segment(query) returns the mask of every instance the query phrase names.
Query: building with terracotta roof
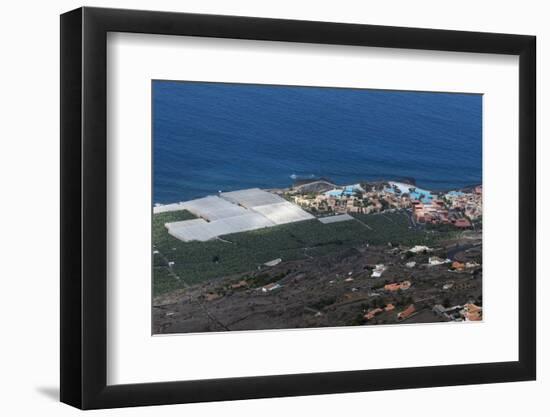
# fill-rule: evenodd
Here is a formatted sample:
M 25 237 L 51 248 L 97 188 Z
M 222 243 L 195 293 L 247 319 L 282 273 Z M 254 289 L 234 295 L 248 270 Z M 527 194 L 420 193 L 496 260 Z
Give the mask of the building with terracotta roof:
M 399 313 L 398 312 L 397 319 L 399 320 L 403 320 L 408 318 L 413 315 L 416 311 L 414 304 L 411 304 L 404 310 Z
M 262 286 L 262 291 L 265 292 L 269 292 L 277 289 L 281 287 L 282 286 L 278 283 L 271 283 L 267 285 L 263 287 Z
M 444 202 L 440 200 L 436 200 L 429 203 L 424 203 L 417 201 L 412 202 L 413 211 L 413 215 L 416 221 L 420 223 L 449 224 L 448 211 L 445 207 Z
M 461 262 L 458 261 L 454 261 L 452 264 L 452 268 L 458 271 L 463 271 L 465 268 L 465 264 Z
M 384 290 L 389 291 L 398 291 L 400 288 L 400 284 L 398 283 L 389 283 L 391 284 L 387 284 L 384 286 Z
M 371 310 L 366 314 L 364 315 L 364 319 L 367 320 L 367 321 L 372 319 L 377 315 L 384 311 L 384 310 L 380 308 L 376 308 L 372 310 Z
M 482 319 L 482 307 L 476 305 L 471 303 L 467 303 L 469 304 L 465 304 L 462 313 L 466 321 L 481 321 Z
M 243 280 L 240 281 L 231 285 L 232 290 L 233 289 L 237 289 L 245 287 L 249 286 L 248 285 L 247 281 Z
M 405 281 L 400 282 L 402 283 L 393 283 L 387 284 L 384 286 L 384 290 L 393 292 L 395 291 L 402 290 L 406 290 L 410 288 L 411 286 L 411 282 L 407 280 Z

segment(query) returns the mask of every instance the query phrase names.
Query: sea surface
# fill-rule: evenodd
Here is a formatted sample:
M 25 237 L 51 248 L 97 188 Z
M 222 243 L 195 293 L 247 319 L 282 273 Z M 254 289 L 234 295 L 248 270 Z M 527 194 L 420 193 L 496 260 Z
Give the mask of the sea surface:
M 482 95 L 329 88 L 188 82 L 153 81 L 153 173 L 154 203 L 167 203 L 187 200 L 226 191 L 255 187 L 265 188 L 288 187 L 297 179 L 326 177 L 339 184 L 352 184 L 362 180 L 414 178 L 418 186 L 430 190 L 446 190 L 482 183 Z

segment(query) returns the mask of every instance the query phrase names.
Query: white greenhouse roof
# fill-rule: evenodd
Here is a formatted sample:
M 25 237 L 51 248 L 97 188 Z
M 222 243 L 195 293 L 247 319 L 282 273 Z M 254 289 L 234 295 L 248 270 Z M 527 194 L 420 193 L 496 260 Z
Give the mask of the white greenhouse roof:
M 298 206 L 285 200 L 277 195 L 256 188 L 252 189 L 223 193 L 219 196 L 210 196 L 186 202 L 157 207 L 155 209 L 166 208 L 162 211 L 180 210 L 185 209 L 201 218 L 168 223 L 164 224 L 171 235 L 183 241 L 189 241 L 193 240 L 204 241 L 224 235 L 258 229 L 283 224 L 307 220 L 316 218 Z
M 179 221 L 165 224 L 169 234 L 183 241 L 196 240 L 204 241 L 215 237 L 209 231 L 207 227 L 200 227 L 203 226 L 207 226 L 209 223 L 203 219 L 193 219 L 191 220 Z
M 319 221 L 325 224 L 327 224 L 344 221 L 354 220 L 354 218 L 348 214 L 340 214 L 342 215 L 337 215 L 326 217 L 319 218 Z
M 171 235 L 183 241 L 189 241 L 193 240 L 204 241 L 223 235 L 252 230 L 273 226 L 274 224 L 262 215 L 255 213 L 248 213 L 243 215 L 226 218 L 209 222 L 207 222 L 202 219 L 198 219 L 169 223 L 166 226 Z
M 242 206 L 248 208 L 284 202 L 285 200 L 278 195 L 256 188 L 248 189 L 230 192 L 221 193 L 220 195 L 223 199 Z
M 210 196 L 186 202 L 180 205 L 181 208 L 187 210 L 196 216 L 201 217 L 209 221 L 219 220 L 219 219 L 243 215 L 247 213 L 246 209 L 216 196 Z
M 314 219 L 315 217 L 302 209 L 298 206 L 285 200 L 284 202 L 254 207 L 252 210 L 261 214 L 267 218 L 275 224 L 283 224 L 306 220 Z

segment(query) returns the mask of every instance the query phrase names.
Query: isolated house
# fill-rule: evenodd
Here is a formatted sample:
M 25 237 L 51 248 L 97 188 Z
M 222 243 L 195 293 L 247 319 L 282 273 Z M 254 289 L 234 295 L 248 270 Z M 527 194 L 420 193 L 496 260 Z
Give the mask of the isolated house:
M 394 305 L 390 303 L 391 304 L 387 304 L 384 309 L 386 311 L 391 311 L 395 309 L 395 306 Z
M 463 310 L 463 314 L 466 321 L 481 321 L 482 319 L 482 307 L 470 303 L 465 305 Z
M 416 311 L 415 306 L 412 304 L 411 304 L 404 310 L 397 315 L 397 319 L 399 320 L 403 320 L 408 318 L 413 315 Z
M 387 291 L 392 291 L 390 292 L 398 291 L 400 288 L 400 284 L 396 283 L 385 284 L 384 289 Z
M 270 292 L 277 289 L 281 287 L 282 286 L 278 283 L 272 283 L 267 285 L 263 287 L 262 286 L 262 291 L 265 292 Z
M 445 261 L 447 260 L 443 260 L 442 258 L 435 256 L 431 257 L 429 257 L 428 261 L 430 265 L 441 265 L 447 262 Z
M 373 271 L 371 276 L 374 278 L 379 278 L 386 269 L 386 267 L 382 264 L 378 264 Z
M 364 317 L 365 320 L 369 320 L 373 319 L 376 315 L 384 311 L 383 309 L 379 308 L 375 308 L 367 313 Z
M 461 262 L 455 261 L 452 264 L 452 268 L 458 271 L 463 271 L 465 267 L 465 264 Z

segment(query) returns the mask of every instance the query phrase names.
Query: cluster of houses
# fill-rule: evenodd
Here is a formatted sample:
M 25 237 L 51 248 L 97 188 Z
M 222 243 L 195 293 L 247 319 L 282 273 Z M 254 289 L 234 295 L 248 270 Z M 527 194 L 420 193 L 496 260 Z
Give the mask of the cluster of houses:
M 385 307 L 381 308 L 375 308 L 368 311 L 363 317 L 365 321 L 369 321 L 373 319 L 380 314 L 385 312 L 389 312 L 395 310 L 395 306 L 389 302 Z M 400 321 L 404 320 L 410 317 L 416 313 L 416 309 L 414 305 L 415 304 L 411 304 L 401 311 L 397 313 L 397 320 Z
M 307 209 L 312 212 L 322 214 L 336 214 L 357 213 L 366 214 L 380 211 L 384 208 L 379 201 L 372 201 L 367 205 L 364 200 L 363 194 L 364 190 L 358 186 L 352 193 L 343 190 L 335 189 L 330 191 L 314 195 L 310 194 L 298 194 L 292 196 L 294 202 L 302 207 Z
M 447 320 L 452 321 L 482 321 L 482 307 L 477 305 L 473 303 L 467 303 L 463 305 L 450 306 L 446 308 L 440 304 L 438 304 L 433 307 L 433 311 L 438 315 Z
M 423 224 L 449 224 L 461 229 L 466 229 L 472 226 L 472 222 L 481 217 L 482 213 L 482 186 L 477 186 L 471 192 L 451 191 L 447 193 L 434 193 L 421 189 L 409 184 L 390 182 L 371 185 L 366 189 L 367 185 L 355 184 L 318 193 L 303 194 L 290 192 L 289 196 L 297 204 L 311 212 L 318 214 L 334 214 L 355 213 L 366 214 L 380 212 L 391 209 L 411 209 L 415 222 Z
M 446 224 L 450 224 L 452 222 L 449 219 L 449 212 L 445 205 L 444 200 L 436 200 L 428 203 L 424 203 L 420 201 L 414 201 L 411 203 L 414 217 L 415 221 L 419 223 Z
M 454 306 L 446 308 L 439 304 L 435 305 L 433 308 L 433 312 L 447 321 L 482 321 L 482 307 L 472 303 L 465 303 L 467 304 Z M 396 308 L 394 304 L 389 303 L 384 307 L 379 307 L 371 309 L 363 315 L 363 319 L 368 322 L 383 313 L 392 311 Z M 411 304 L 396 314 L 397 321 L 402 321 L 411 317 L 417 313 L 417 310 L 414 304 Z
M 449 205 L 450 209 L 464 213 L 465 216 L 472 220 L 476 220 L 482 216 L 482 186 L 480 185 L 474 188 L 473 192 L 468 193 L 460 192 L 450 192 L 445 195 L 445 198 Z
M 482 189 L 479 185 L 473 192 L 468 193 L 457 191 L 453 191 L 446 194 L 440 199 L 435 199 L 428 202 L 416 201 L 412 201 L 411 204 L 415 221 L 419 223 L 434 224 L 451 224 L 460 229 L 466 229 L 472 226 L 472 222 L 482 217 Z
M 364 315 L 364 319 L 367 321 L 371 320 L 379 314 L 385 312 L 389 311 L 393 311 L 395 308 L 394 304 L 389 303 L 383 308 L 375 308 L 370 310 Z
M 388 189 L 374 186 L 367 190 L 361 184 L 356 184 L 333 189 L 317 194 L 290 194 L 295 203 L 313 212 L 321 214 L 336 214 L 353 213 L 366 214 L 382 212 L 387 209 L 401 209 L 410 207 L 410 199 L 388 191 Z

